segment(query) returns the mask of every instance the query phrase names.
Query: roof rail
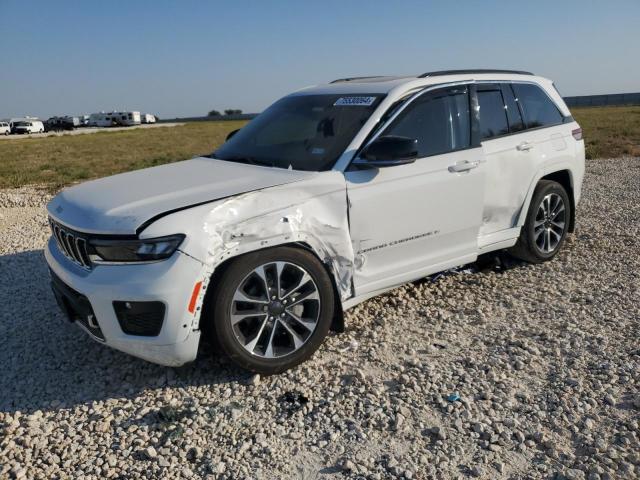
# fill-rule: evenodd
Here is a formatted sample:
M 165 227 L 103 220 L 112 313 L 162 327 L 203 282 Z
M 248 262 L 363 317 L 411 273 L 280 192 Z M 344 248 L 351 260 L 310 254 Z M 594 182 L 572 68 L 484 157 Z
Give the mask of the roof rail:
M 534 75 L 533 73 L 526 71 L 511 70 L 495 69 L 464 69 L 460 70 L 447 70 L 428 72 L 422 74 L 417 77 L 422 78 L 439 76 L 461 74 L 511 74 L 530 75 Z
M 378 78 L 382 78 L 385 76 L 381 76 L 380 75 L 376 76 L 371 76 L 351 77 L 341 78 L 331 81 L 330 84 L 345 82 L 355 81 L 359 80 L 372 79 Z

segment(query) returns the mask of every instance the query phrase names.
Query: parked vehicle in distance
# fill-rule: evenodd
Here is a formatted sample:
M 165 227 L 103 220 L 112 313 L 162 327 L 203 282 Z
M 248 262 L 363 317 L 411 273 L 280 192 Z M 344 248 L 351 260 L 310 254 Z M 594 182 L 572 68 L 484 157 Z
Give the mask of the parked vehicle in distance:
M 127 126 L 140 125 L 141 123 L 140 111 L 114 111 L 109 113 L 105 112 L 94 113 L 89 116 L 88 125 L 96 127 Z
M 44 127 L 46 132 L 55 131 L 67 131 L 72 130 L 79 125 L 78 117 L 71 117 L 68 116 L 64 117 L 52 117 L 48 119 L 44 122 Z
M 44 133 L 44 126 L 43 122 L 36 118 L 32 117 L 26 117 L 24 118 L 19 118 L 11 119 L 10 123 L 11 129 L 11 133 L 18 134 Z
M 151 114 L 145 113 L 147 114 L 141 114 L 141 123 L 145 124 L 149 124 L 156 123 L 157 120 L 155 116 Z
M 11 128 L 8 122 L 1 121 L 0 124 L 0 135 L 9 135 L 11 132 Z
M 114 125 L 114 122 L 112 118 L 112 113 L 100 112 L 98 113 L 92 113 L 89 117 L 88 126 L 93 127 L 109 127 Z
M 47 205 L 53 234 L 45 251 L 55 294 L 63 310 L 95 339 L 117 349 L 163 365 L 181 365 L 195 359 L 202 334 L 213 340 L 240 366 L 264 374 L 277 373 L 303 362 L 320 346 L 329 329 L 342 330 L 344 310 L 399 285 L 450 268 L 473 262 L 480 254 L 505 249 L 532 263 L 552 260 L 575 225 L 575 208 L 580 198 L 584 169 L 584 144 L 582 132 L 550 80 L 525 72 L 496 70 L 430 72 L 416 77 L 377 77 L 347 78 L 303 89 L 281 99 L 229 138 L 211 155 L 92 181 L 64 190 Z
M 129 111 L 127 112 L 115 112 L 117 113 L 116 117 L 116 121 L 119 125 L 126 126 L 140 125 L 141 121 L 140 112 L 138 111 Z

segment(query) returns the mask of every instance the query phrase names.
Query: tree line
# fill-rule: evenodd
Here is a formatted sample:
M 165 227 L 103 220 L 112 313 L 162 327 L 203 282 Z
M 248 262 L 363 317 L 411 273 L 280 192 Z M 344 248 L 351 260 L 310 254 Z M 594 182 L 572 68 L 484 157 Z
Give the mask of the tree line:
M 228 116 L 235 115 L 240 115 L 243 113 L 241 109 L 225 109 L 224 111 L 224 115 Z M 208 116 L 211 117 L 215 117 L 223 115 L 218 111 L 216 110 L 212 110 L 208 112 Z

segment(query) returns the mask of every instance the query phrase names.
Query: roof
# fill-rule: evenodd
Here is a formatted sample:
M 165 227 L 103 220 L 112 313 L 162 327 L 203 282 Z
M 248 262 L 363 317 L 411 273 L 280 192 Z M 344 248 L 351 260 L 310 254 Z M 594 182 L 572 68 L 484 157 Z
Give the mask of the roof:
M 380 76 L 378 77 L 364 77 L 349 79 L 350 80 L 342 79 L 340 81 L 312 86 L 304 88 L 293 94 L 342 94 L 357 93 L 386 94 L 395 87 L 416 79 L 416 77 Z
M 304 88 L 294 93 L 295 94 L 387 94 L 396 87 L 404 86 L 408 89 L 435 84 L 459 81 L 480 80 L 493 80 L 500 81 L 515 80 L 538 81 L 549 82 L 545 78 L 536 76 L 529 72 L 511 70 L 476 69 L 472 70 L 454 70 L 429 72 L 416 76 L 382 76 L 348 77 L 335 80 L 330 83 L 317 85 Z

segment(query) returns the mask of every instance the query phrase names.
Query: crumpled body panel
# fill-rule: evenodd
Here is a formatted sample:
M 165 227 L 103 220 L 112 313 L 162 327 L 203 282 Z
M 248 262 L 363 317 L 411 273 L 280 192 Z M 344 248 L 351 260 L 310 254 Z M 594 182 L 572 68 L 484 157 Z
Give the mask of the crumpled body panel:
M 295 242 L 308 245 L 332 271 L 341 299 L 351 297 L 354 255 L 349 231 L 345 184 L 343 175 L 337 172 L 327 172 L 313 179 L 244 194 L 217 202 L 210 210 L 204 219 L 203 224 L 208 246 L 204 263 L 214 268 L 228 258 L 259 249 Z
M 150 238 L 175 233 L 182 233 L 187 235 L 179 250 L 202 263 L 202 272 L 199 278 L 181 279 L 192 284 L 202 282 L 202 290 L 198 298 L 197 307 L 201 307 L 210 280 L 215 270 L 226 260 L 253 251 L 285 244 L 301 244 L 309 247 L 328 268 L 333 276 L 340 297 L 343 302 L 353 296 L 354 254 L 349 227 L 346 183 L 342 172 L 328 171 L 313 174 L 310 178 L 237 195 L 170 214 L 157 220 L 143 231 L 141 237 Z M 199 314 L 195 314 L 193 327 L 198 328 Z

